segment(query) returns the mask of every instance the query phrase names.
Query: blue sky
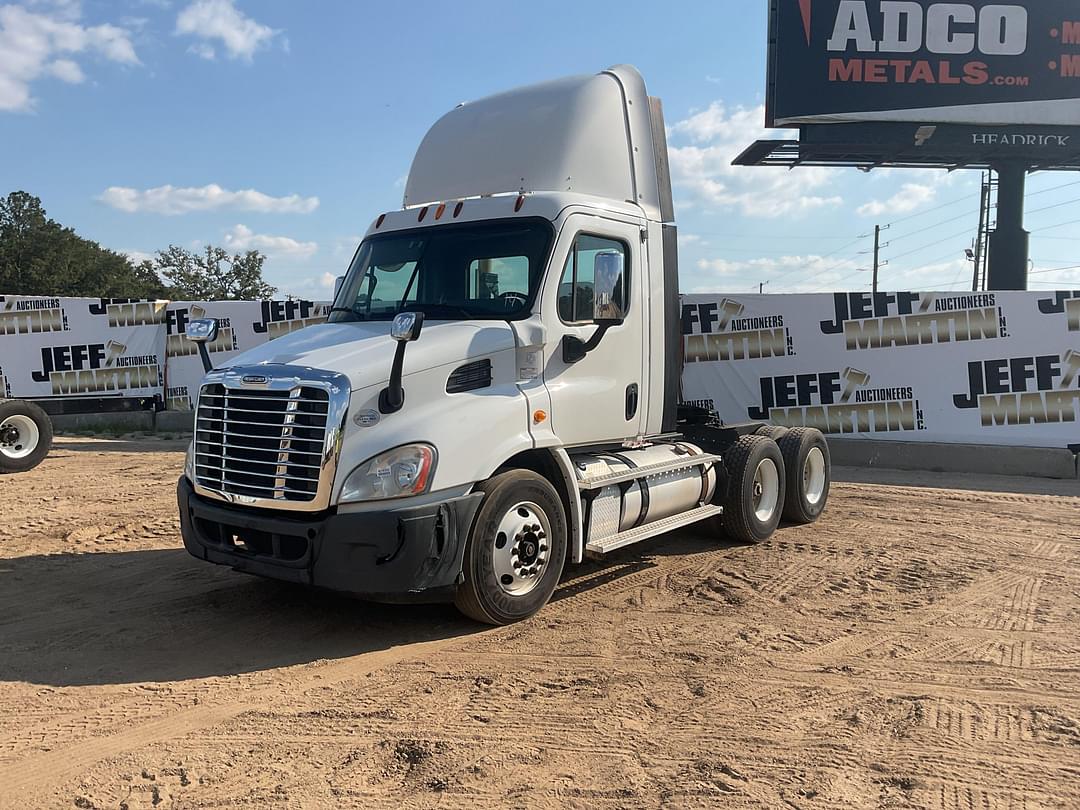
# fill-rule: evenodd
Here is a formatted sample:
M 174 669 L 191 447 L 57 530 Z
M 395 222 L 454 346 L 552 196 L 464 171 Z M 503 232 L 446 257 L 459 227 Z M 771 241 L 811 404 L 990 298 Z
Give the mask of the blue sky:
M 255 248 L 267 254 L 266 277 L 283 292 L 325 298 L 370 221 L 380 212 L 400 207 L 403 181 L 414 150 L 429 124 L 457 103 L 519 85 L 630 62 L 665 102 L 681 238 L 680 266 L 684 291 L 749 292 L 765 281 L 768 293 L 868 287 L 872 226 L 888 224 L 881 285 L 895 289 L 963 290 L 971 275 L 962 253 L 975 234 L 979 174 L 962 172 L 736 169 L 728 165 L 737 152 L 762 134 L 766 13 L 764 0 L 715 0 L 668 4 L 604 0 L 534 4 L 472 0 L 408 3 L 272 0 L 0 0 L 0 194 L 20 188 L 41 197 L 50 215 L 108 247 L 141 256 L 172 243 L 192 247 L 212 242 L 233 250 Z M 1080 226 L 1053 227 L 1080 218 L 1080 174 L 1046 174 L 1029 180 L 1028 227 L 1032 230 L 1033 290 L 1080 286 L 1080 260 Z

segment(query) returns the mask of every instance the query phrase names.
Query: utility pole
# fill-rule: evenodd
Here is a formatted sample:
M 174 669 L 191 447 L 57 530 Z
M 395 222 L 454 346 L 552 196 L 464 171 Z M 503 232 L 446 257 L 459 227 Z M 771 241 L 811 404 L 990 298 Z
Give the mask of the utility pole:
M 974 265 L 973 292 L 978 292 L 980 284 L 985 237 L 990 191 L 990 182 L 989 173 L 981 175 L 982 181 L 981 188 L 979 218 L 979 222 L 974 252 Z
M 764 282 L 759 282 L 759 294 L 763 294 L 764 286 L 765 286 L 770 282 L 766 281 Z
M 880 242 L 880 226 L 875 226 L 873 260 L 873 272 L 872 291 L 875 296 L 878 292 L 879 270 Z

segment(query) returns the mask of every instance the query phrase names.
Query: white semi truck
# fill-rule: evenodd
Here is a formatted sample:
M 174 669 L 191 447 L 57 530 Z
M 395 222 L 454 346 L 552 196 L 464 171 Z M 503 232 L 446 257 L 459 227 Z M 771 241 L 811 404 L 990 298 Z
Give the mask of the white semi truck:
M 402 209 L 381 214 L 371 224 L 335 294 L 330 321 L 272 341 L 209 371 L 198 394 L 194 438 L 177 491 L 184 545 L 197 558 L 254 574 L 386 600 L 452 600 L 468 617 L 504 625 L 532 615 L 549 600 L 566 565 L 602 555 L 676 528 L 701 521 L 707 532 L 751 543 L 769 538 L 783 516 L 795 523 L 813 522 L 825 507 L 830 479 L 829 449 L 819 431 L 722 424 L 704 412 L 680 408 L 681 339 L 676 237 L 662 108 L 633 67 L 617 68 L 520 89 L 454 108 L 429 130 L 412 161 Z M 214 321 L 189 324 L 188 338 L 213 340 Z

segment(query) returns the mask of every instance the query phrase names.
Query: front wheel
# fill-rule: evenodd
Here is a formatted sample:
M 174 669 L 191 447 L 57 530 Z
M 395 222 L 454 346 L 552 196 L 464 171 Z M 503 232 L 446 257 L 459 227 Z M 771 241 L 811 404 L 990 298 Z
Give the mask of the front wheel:
M 463 567 L 464 580 L 455 594 L 455 604 L 462 613 L 478 621 L 495 625 L 511 624 L 534 615 L 548 602 L 561 576 L 567 550 L 567 525 L 561 500 L 552 485 L 538 474 L 525 470 L 513 470 L 494 476 L 476 487 L 485 494 L 466 544 Z
M 18 400 L 0 401 L 0 473 L 13 473 L 27 471 L 35 467 L 45 458 L 51 447 L 53 435 L 52 424 L 47 414 L 35 404 Z

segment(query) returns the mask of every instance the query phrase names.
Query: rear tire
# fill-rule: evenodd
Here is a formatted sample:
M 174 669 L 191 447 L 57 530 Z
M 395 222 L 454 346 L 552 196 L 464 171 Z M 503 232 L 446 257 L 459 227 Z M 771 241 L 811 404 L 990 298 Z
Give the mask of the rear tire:
M 757 428 L 755 435 L 767 437 L 777 442 L 789 432 L 789 428 L 779 426 L 763 424 Z
M 552 485 L 538 474 L 525 470 L 510 470 L 481 483 L 475 489 L 485 494 L 468 538 L 463 561 L 464 581 L 455 593 L 455 605 L 465 615 L 480 622 L 495 625 L 506 625 L 526 619 L 538 612 L 549 600 L 561 576 L 567 549 L 567 526 L 561 499 Z
M 727 476 L 727 497 L 722 503 L 724 510 L 721 520 L 722 530 L 731 538 L 744 543 L 759 543 L 769 538 L 778 526 L 783 512 L 785 491 L 785 474 L 783 458 L 776 442 L 764 436 L 748 435 L 741 437 L 722 454 Z
M 794 524 L 809 524 L 815 522 L 824 510 L 828 497 L 831 478 L 831 460 L 828 445 L 822 433 L 815 428 L 794 428 L 778 442 L 784 461 L 787 478 L 787 486 L 784 511 L 784 518 Z
M 27 471 L 37 466 L 49 452 L 53 438 L 52 424 L 47 414 L 36 404 L 20 400 L 0 400 L 0 473 L 14 473 Z

